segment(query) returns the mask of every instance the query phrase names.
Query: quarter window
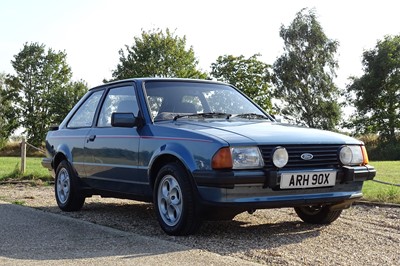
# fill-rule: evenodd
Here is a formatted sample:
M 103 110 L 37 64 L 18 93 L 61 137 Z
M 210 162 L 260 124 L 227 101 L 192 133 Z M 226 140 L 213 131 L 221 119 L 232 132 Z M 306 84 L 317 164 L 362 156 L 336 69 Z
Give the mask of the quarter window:
M 79 108 L 68 123 L 67 127 L 72 128 L 91 127 L 92 125 L 96 109 L 103 93 L 103 91 L 97 91 L 90 95 L 89 97 Z

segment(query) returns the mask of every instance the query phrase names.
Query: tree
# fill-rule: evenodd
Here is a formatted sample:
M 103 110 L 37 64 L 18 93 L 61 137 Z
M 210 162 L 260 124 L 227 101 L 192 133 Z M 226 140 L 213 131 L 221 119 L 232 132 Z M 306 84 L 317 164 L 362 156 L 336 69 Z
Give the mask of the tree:
M 13 67 L 17 75 L 8 75 L 6 79 L 6 83 L 17 92 L 13 99 L 15 104 L 15 108 L 20 115 L 19 120 L 20 124 L 25 130 L 29 142 L 35 145 L 40 145 L 44 138 L 49 125 L 60 122 L 60 118 L 66 115 L 66 107 L 70 107 L 76 102 L 76 98 L 82 96 L 82 90 L 72 85 L 70 80 L 72 75 L 71 69 L 66 62 L 66 52 L 56 52 L 51 49 L 46 50 L 45 45 L 36 43 L 25 43 L 23 48 L 18 54 L 14 56 L 15 60 L 11 61 Z
M 77 81 L 70 81 L 64 86 L 56 87 L 54 91 L 52 99 L 50 103 L 50 109 L 55 111 L 53 113 L 52 124 L 60 124 L 69 112 L 88 90 L 88 86 L 86 82 L 82 80 Z
M 17 92 L 5 84 L 6 75 L 4 73 L 0 73 L 0 149 L 4 145 L 13 132 L 17 129 L 19 125 L 17 120 L 18 114 L 16 110 L 14 110 L 12 99 L 17 96 Z
M 355 97 L 350 101 L 356 107 L 357 111 L 349 125 L 355 127 L 357 132 L 364 133 L 379 133 L 382 139 L 388 141 L 392 141 L 396 140 L 396 133 L 400 128 L 400 35 L 392 37 L 387 35 L 383 41 L 378 41 L 374 49 L 364 51 L 362 60 L 364 75 L 359 78 L 352 77 L 352 83 L 348 87 L 348 92 Z
M 302 9 L 296 16 L 292 23 L 287 28 L 282 25 L 280 31 L 280 35 L 284 41 L 284 54 L 275 61 L 274 66 L 274 82 L 276 86 L 275 95 L 282 102 L 281 111 L 284 116 L 297 123 L 304 124 L 310 127 L 325 129 L 334 129 L 339 122 L 341 114 L 340 107 L 338 100 L 340 92 L 334 83 L 332 78 L 336 77 L 335 70 L 338 66 L 337 62 L 334 57 L 338 46 L 338 42 L 334 40 L 328 39 L 316 17 L 314 10 Z
M 248 96 L 264 109 L 270 112 L 272 108 L 270 91 L 269 90 L 270 74 L 268 70 L 270 66 L 258 60 L 259 54 L 255 54 L 247 59 L 242 55 L 238 57 L 231 55 L 219 56 L 216 62 L 211 65 L 212 70 L 211 75 L 220 81 L 226 82 L 231 84 L 243 91 Z
M 195 57 L 193 48 L 186 49 L 186 37 L 181 38 L 176 36 L 167 29 L 165 33 L 162 30 L 142 31 L 141 37 L 134 37 L 134 44 L 130 47 L 126 44 L 126 55 L 123 49 L 119 50 L 120 57 L 120 62 L 117 66 L 117 69 L 113 71 L 112 76 L 115 80 L 136 77 L 168 77 L 191 78 L 199 78 L 204 79 L 208 76 L 203 72 L 197 69 L 198 61 Z

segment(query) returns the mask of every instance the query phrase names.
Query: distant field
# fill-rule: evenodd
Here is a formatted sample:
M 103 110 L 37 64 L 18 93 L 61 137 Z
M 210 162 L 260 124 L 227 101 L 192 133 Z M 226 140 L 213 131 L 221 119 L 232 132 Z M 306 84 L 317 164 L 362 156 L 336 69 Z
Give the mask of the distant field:
M 0 180 L 11 179 L 36 180 L 40 179 L 44 181 L 48 181 L 53 180 L 47 169 L 41 166 L 41 158 L 33 158 L 31 157 L 27 158 L 27 162 L 26 173 L 23 175 L 19 173 L 20 165 L 20 157 L 0 157 Z M 381 184 L 371 181 L 364 182 L 363 192 L 365 200 L 400 204 L 400 187 Z M 377 175 L 374 179 L 396 184 L 400 184 L 400 161 L 378 161 L 369 163 L 377 169 Z

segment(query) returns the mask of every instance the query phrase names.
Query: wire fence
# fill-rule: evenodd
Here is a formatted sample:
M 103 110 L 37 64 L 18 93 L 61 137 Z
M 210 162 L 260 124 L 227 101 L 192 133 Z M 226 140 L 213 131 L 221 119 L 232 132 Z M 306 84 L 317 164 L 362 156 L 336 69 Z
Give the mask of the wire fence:
M 396 184 L 383 181 L 373 179 L 372 181 L 378 183 L 388 185 L 399 187 L 400 187 L 400 184 Z
M 36 147 L 33 145 L 27 142 L 25 142 L 27 146 L 28 146 L 40 152 L 45 155 L 46 155 L 46 151 L 40 148 Z
M 26 155 L 27 147 L 33 148 L 34 149 L 45 155 L 46 155 L 46 151 L 31 144 L 26 141 L 24 137 L 21 142 L 21 170 L 20 168 L 21 173 L 25 173 L 26 169 Z

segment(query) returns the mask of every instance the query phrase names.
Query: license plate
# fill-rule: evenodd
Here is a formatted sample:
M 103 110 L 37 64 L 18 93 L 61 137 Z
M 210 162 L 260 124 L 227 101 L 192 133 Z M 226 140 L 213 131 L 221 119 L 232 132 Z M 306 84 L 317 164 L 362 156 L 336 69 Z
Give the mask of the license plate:
M 307 172 L 297 173 L 293 172 L 289 173 L 282 173 L 281 176 L 280 188 L 283 189 L 307 188 L 320 187 L 325 187 L 334 186 L 336 181 L 336 171 L 322 171 L 320 172 Z

